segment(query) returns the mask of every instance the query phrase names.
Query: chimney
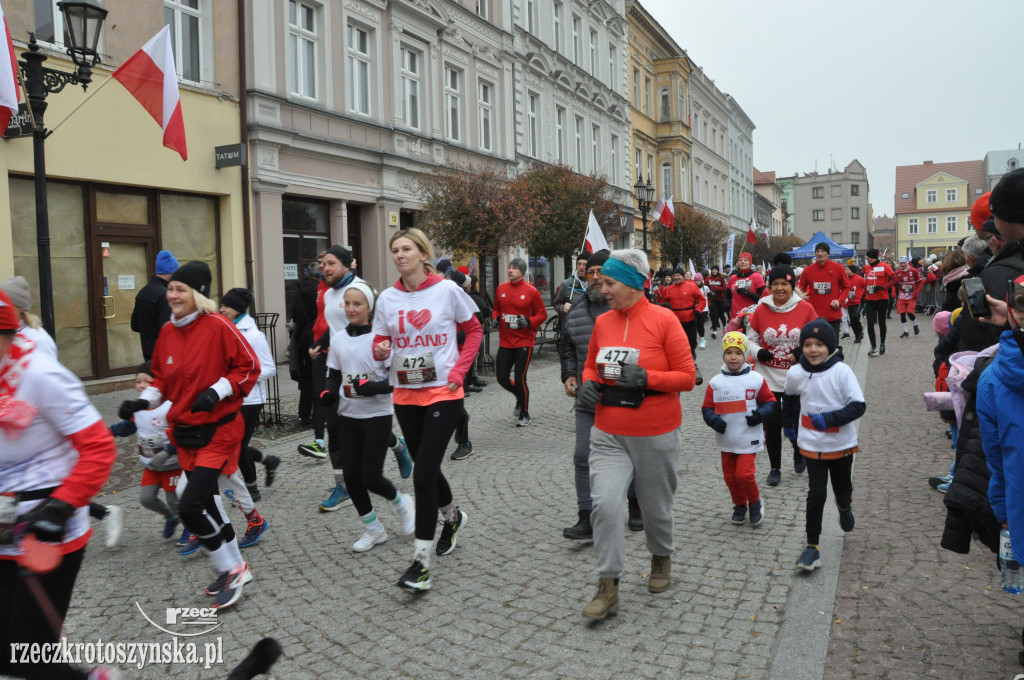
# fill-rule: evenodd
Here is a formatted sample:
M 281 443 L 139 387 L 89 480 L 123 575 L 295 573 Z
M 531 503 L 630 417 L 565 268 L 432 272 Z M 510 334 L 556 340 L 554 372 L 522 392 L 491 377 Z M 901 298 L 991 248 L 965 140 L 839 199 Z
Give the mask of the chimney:
M 933 163 L 933 161 L 929 160 L 923 162 L 923 165 L 932 165 Z

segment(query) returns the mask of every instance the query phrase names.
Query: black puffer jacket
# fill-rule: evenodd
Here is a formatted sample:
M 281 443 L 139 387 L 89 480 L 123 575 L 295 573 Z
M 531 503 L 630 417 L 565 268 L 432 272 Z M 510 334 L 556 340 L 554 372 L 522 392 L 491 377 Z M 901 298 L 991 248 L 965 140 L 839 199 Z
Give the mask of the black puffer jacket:
M 566 316 L 559 342 L 559 354 L 561 366 L 561 379 L 563 383 L 570 377 L 575 376 L 578 381 L 582 381 L 582 375 L 596 318 L 610 309 L 606 302 L 599 304 L 592 302 L 586 294 L 572 306 Z
M 982 445 L 976 409 L 976 394 L 978 378 L 991 361 L 992 357 L 978 358 L 974 369 L 961 384 L 967 398 L 958 436 L 954 478 L 944 498 L 947 511 L 945 526 L 940 546 L 954 552 L 966 554 L 970 550 L 972 534 L 976 531 L 980 541 L 994 552 L 998 553 L 1000 524 L 992 511 L 988 497 L 988 488 L 990 475 Z

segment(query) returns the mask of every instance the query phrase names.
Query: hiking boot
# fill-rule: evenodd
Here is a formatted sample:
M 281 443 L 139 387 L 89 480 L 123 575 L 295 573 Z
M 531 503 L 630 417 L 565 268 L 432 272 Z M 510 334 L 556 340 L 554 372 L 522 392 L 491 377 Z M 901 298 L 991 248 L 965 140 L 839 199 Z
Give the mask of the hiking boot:
M 872 349 L 868 352 L 867 356 L 870 357 L 876 357 L 880 355 L 879 351 L 877 347 L 872 347 Z
M 898 337 L 901 339 L 908 338 L 909 336 L 909 332 L 905 331 Z
M 347 491 L 342 484 L 338 484 L 334 488 L 330 489 L 330 495 L 326 500 L 319 504 L 319 509 L 324 512 L 332 512 L 337 510 L 342 506 L 351 502 L 351 500 Z
M 648 590 L 652 593 L 661 593 L 668 589 L 671 581 L 670 577 L 671 567 L 670 556 L 662 556 L 652 555 L 650 573 L 648 583 Z
M 451 456 L 451 460 L 461 460 L 466 458 L 473 454 L 474 450 L 472 443 L 468 441 L 458 446 Z
M 759 498 L 759 500 L 749 504 L 749 519 L 751 526 L 756 526 L 760 525 L 764 518 L 764 507 L 763 500 Z
M 215 609 L 225 609 L 236 603 L 241 598 L 243 585 L 252 581 L 252 576 L 245 562 L 241 566 L 237 567 L 229 572 L 224 588 L 217 594 L 213 607 Z
M 456 519 L 454 522 L 444 521 L 442 531 L 436 547 L 436 553 L 441 556 L 450 554 L 455 549 L 457 533 L 465 524 L 468 518 L 466 514 L 457 507 L 455 507 Z
M 839 511 L 839 524 L 843 531 L 848 533 L 854 529 L 855 523 L 854 515 L 851 507 L 844 510 L 840 508 Z
M 532 419 L 529 415 L 524 413 L 519 418 L 516 423 L 516 427 L 525 427 L 531 424 Z
M 795 564 L 805 571 L 812 571 L 821 565 L 821 558 L 819 549 L 813 545 L 807 545 L 800 557 Z
M 781 480 L 781 469 L 775 468 L 771 469 L 767 478 L 766 483 L 770 486 L 776 486 L 780 484 Z
M 263 460 L 263 464 L 265 468 L 265 485 L 269 488 L 275 480 L 278 468 L 281 461 L 280 457 L 272 454 L 266 454 Z
M 165 539 L 171 538 L 180 521 L 177 515 L 172 515 L 166 519 L 163 531 L 161 536 Z
M 395 584 L 403 588 L 414 591 L 425 591 L 431 589 L 431 581 L 428 569 L 418 560 L 414 560 L 412 564 Z
M 731 521 L 734 525 L 742 525 L 745 521 L 747 510 L 747 505 L 734 505 Z
M 638 501 L 634 498 L 628 498 L 628 527 L 630 531 L 638 532 L 644 530 L 644 526 L 642 514 Z
M 387 541 L 387 534 L 382 528 L 378 531 L 366 529 L 360 538 L 352 545 L 352 550 L 359 553 L 366 552 L 378 545 L 382 544 Z
M 591 602 L 583 609 L 582 614 L 585 618 L 594 621 L 600 621 L 618 612 L 618 579 L 612 578 L 599 578 L 597 593 Z
M 244 548 L 250 547 L 258 543 L 262 535 L 269 527 L 269 522 L 264 518 L 260 517 L 259 522 L 249 522 L 246 532 L 238 541 L 238 548 Z
M 321 459 L 326 458 L 328 453 L 321 440 L 315 440 L 306 444 L 302 444 L 297 447 L 298 453 L 305 456 Z
M 412 496 L 403 493 L 400 503 L 395 508 L 400 524 L 402 533 L 407 536 L 411 536 L 415 530 L 415 502 Z
M 401 478 L 406 479 L 412 474 L 413 468 L 413 462 L 404 438 L 398 437 L 396 446 L 392 449 L 398 465 Z
M 591 511 L 587 510 L 580 510 L 578 515 L 579 519 L 575 525 L 563 529 L 563 537 L 574 540 L 589 540 L 593 538 L 593 528 L 591 522 Z

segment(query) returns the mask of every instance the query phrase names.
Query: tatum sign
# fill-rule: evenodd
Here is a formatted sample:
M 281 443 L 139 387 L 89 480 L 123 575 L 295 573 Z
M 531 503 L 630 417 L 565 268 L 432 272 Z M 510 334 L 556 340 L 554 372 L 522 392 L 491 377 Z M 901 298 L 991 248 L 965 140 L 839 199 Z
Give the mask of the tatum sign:
M 215 167 L 219 168 L 245 165 L 246 159 L 245 150 L 241 143 L 223 146 L 215 147 Z

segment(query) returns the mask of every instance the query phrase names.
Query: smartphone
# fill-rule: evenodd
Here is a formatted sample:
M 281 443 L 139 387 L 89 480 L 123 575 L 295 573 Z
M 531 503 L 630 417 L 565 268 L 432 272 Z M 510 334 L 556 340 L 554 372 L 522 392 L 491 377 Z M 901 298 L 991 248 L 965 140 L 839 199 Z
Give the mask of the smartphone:
M 976 277 L 962 280 L 959 296 L 970 316 L 976 319 L 983 317 L 987 317 L 991 315 L 991 311 L 986 298 L 986 292 L 982 280 Z

